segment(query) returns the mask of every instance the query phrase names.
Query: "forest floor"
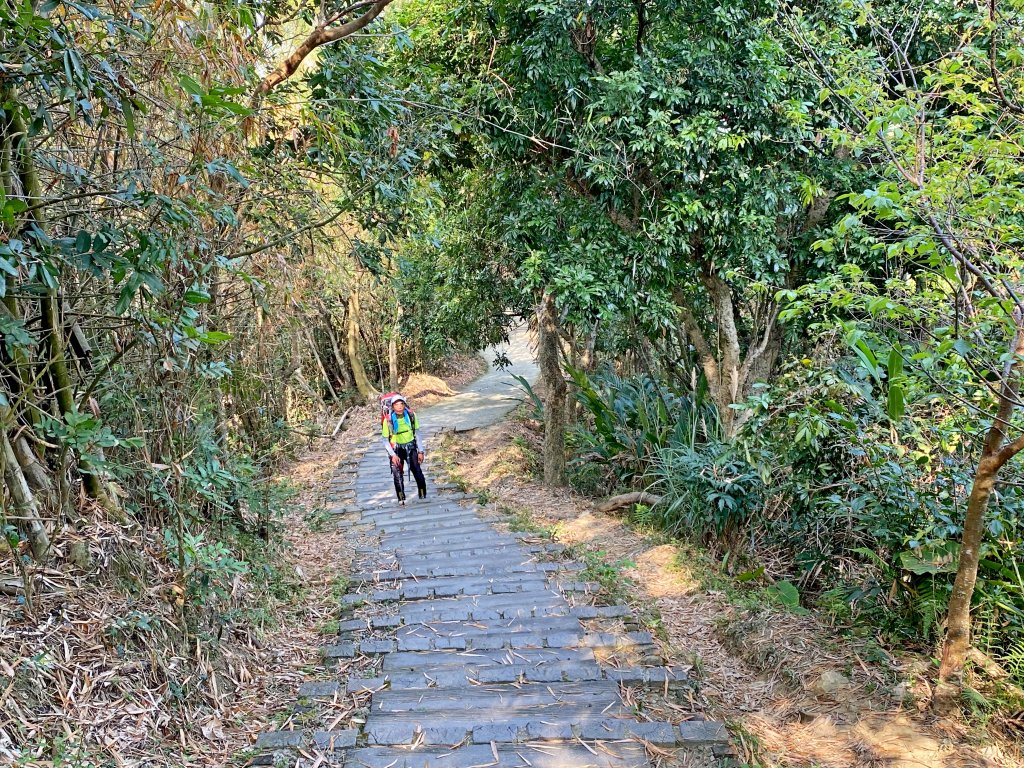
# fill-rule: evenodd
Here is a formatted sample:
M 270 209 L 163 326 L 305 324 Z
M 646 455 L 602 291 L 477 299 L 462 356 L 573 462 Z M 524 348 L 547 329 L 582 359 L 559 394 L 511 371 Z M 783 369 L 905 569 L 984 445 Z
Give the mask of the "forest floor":
M 211 628 L 181 639 L 183 594 L 174 567 L 165 559 L 159 532 L 124 528 L 98 514 L 63 533 L 51 566 L 34 574 L 38 588 L 31 607 L 19 595 L 0 592 L 0 765 L 60 768 L 107 766 L 190 768 L 244 764 L 258 733 L 273 729 L 294 701 L 296 688 L 318 670 L 322 642 L 336 624 L 339 595 L 344 592 L 352 558 L 352 538 L 338 530 L 326 508 L 327 485 L 338 464 L 367 443 L 379 427 L 376 404 L 350 410 L 344 429 L 333 439 L 311 439 L 297 458 L 279 467 L 274 481 L 288 493 L 284 517 L 276 522 L 282 538 L 262 546 L 249 568 L 270 574 L 260 578 L 236 577 L 223 597 L 227 620 L 213 638 Z M 480 356 L 466 355 L 450 360 L 435 375 L 413 374 L 401 389 L 417 408 L 444 401 L 488 369 Z M 16 572 L 7 552 L 0 552 L 2 573 Z
M 312 440 L 303 454 L 278 472 L 293 494 L 282 523 L 283 548 L 267 556 L 277 570 L 267 595 L 243 602 L 262 605 L 227 625 L 217 644 L 193 637 L 191 648 L 175 647 L 158 628 L 176 622 L 173 572 L 155 556 L 160 542 L 140 542 L 139 560 L 133 561 L 114 545 L 123 532 L 109 524 L 80 529 L 75 536 L 88 549 L 91 566 L 118 577 L 99 582 L 83 569 L 68 568 L 41 573 L 45 588 L 33 607 L 39 619 L 29 632 L 17 618 L 10 597 L 0 607 L 0 763 L 12 764 L 14 721 L 36 734 L 34 755 L 16 764 L 42 767 L 106 765 L 189 768 L 246 764 L 257 734 L 279 727 L 299 685 L 319 674 L 324 637 L 335 632 L 339 595 L 345 591 L 356 542 L 334 526 L 326 505 L 327 485 L 339 464 L 365 445 L 377 428 L 375 405 L 354 409 L 336 440 Z M 612 598 L 630 602 L 663 643 L 663 654 L 678 666 L 689 666 L 701 684 L 694 704 L 729 725 L 738 748 L 751 764 L 806 767 L 889 766 L 900 768 L 1023 765 L 1019 750 L 989 737 L 978 724 L 930 719 L 915 703 L 925 696 L 924 658 L 895 657 L 879 642 L 849 635 L 811 615 L 800 615 L 751 599 L 701 550 L 594 511 L 589 500 L 571 493 L 547 491 L 537 481 L 539 428 L 521 412 L 498 425 L 446 436 L 440 451 L 451 474 L 476 492 L 498 525 L 547 531 L 588 566 L 590 578 L 602 582 Z M 484 360 L 473 355 L 453 363 L 441 377 L 412 376 L 401 388 L 416 408 L 445 401 L 487 369 Z M 143 589 L 124 590 L 144 560 L 149 573 Z M 240 600 L 249 586 L 240 579 L 232 586 Z
M 569 545 L 572 556 L 589 564 L 592 577 L 602 581 L 615 598 L 632 603 L 664 643 L 664 654 L 676 663 L 690 666 L 701 682 L 699 695 L 708 715 L 727 722 L 742 756 L 752 765 L 836 768 L 851 766 L 887 766 L 902 768 L 1024 765 L 1019 747 L 993 737 L 980 724 L 930 718 L 921 702 L 927 695 L 926 658 L 895 656 L 874 638 L 855 637 L 811 614 L 795 614 L 744 594 L 705 552 L 656 532 L 644 531 L 619 518 L 594 512 L 592 501 L 567 491 L 551 492 L 538 483 L 541 425 L 526 418 L 522 408 L 516 417 L 495 426 L 448 437 L 442 449 L 451 476 L 478 494 L 497 518 L 514 527 L 547 531 L 557 542 Z

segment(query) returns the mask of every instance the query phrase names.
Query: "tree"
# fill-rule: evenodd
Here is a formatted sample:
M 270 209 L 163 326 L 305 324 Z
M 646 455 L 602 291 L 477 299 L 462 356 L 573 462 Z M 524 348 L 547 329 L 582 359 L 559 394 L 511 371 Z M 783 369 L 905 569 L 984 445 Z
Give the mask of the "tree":
M 352 3 L 338 8 L 326 5 L 306 9 L 306 13 L 317 15 L 312 30 L 298 46 L 260 81 L 253 93 L 252 104 L 256 105 L 271 91 L 294 75 L 307 57 L 319 47 L 331 44 L 352 36 L 365 28 L 378 17 L 393 0 L 374 0 Z
M 684 339 L 695 348 L 727 434 L 734 434 L 742 424 L 741 405 L 755 382 L 770 375 L 784 342 L 774 293 L 811 277 L 818 267 L 809 247 L 844 179 L 844 164 L 819 146 L 817 116 L 808 106 L 813 81 L 790 70 L 783 48 L 770 36 L 773 8 L 750 2 L 724 8 L 671 2 L 660 6 L 655 16 L 642 4 L 624 1 L 598 4 L 561 0 L 527 6 L 514 3 L 458 5 L 440 34 L 447 42 L 447 71 L 458 77 L 464 112 L 474 115 L 483 137 L 472 161 L 490 172 L 477 180 L 514 197 L 499 203 L 495 213 L 504 212 L 507 249 L 516 254 L 537 298 L 550 285 L 565 313 L 568 338 L 584 338 L 596 319 L 620 318 L 655 338 L 664 332 Z M 424 57 L 440 56 L 428 44 Z
M 918 284 L 935 286 L 926 294 L 933 304 L 950 308 L 946 323 L 922 325 L 931 350 L 913 359 L 930 367 L 929 377 L 949 394 L 961 397 L 962 376 L 969 382 L 964 400 L 987 425 L 977 430 L 976 467 L 964 518 L 957 572 L 951 596 L 934 705 L 945 712 L 957 701 L 970 645 L 972 602 L 985 535 L 986 515 L 1002 469 L 1024 448 L 1024 433 L 1018 408 L 1024 350 L 1024 309 L 1018 289 L 1022 265 L 1019 216 L 1024 194 L 1018 171 L 1024 145 L 1021 68 L 1016 52 L 1024 36 L 1024 20 L 1016 7 L 1002 13 L 994 0 L 983 9 L 966 11 L 943 4 L 916 9 L 856 4 L 840 12 L 846 26 L 837 26 L 834 8 L 820 16 L 791 11 L 791 28 L 811 72 L 820 78 L 823 96 L 829 99 L 842 128 L 831 136 L 859 156 L 879 174 L 873 187 L 849 198 L 857 212 L 842 223 L 841 232 L 870 233 L 876 250 L 904 262 L 906 271 L 919 273 Z M 923 320 L 925 310 L 911 293 L 889 291 L 882 311 Z M 841 29 L 855 30 L 864 36 L 846 37 Z M 956 379 L 944 379 L 943 371 L 955 371 Z

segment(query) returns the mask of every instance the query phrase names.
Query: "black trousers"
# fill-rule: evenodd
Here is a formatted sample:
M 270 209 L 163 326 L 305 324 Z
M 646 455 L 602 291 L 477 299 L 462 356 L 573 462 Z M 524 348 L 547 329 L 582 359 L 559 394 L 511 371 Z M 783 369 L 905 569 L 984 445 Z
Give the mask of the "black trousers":
M 389 459 L 397 497 L 400 501 L 405 499 L 404 476 L 405 463 L 408 461 L 410 468 L 415 479 L 419 490 L 425 493 L 426 483 L 418 457 L 418 447 L 415 441 L 404 445 L 395 445 L 394 451 L 401 461 L 398 465 Z

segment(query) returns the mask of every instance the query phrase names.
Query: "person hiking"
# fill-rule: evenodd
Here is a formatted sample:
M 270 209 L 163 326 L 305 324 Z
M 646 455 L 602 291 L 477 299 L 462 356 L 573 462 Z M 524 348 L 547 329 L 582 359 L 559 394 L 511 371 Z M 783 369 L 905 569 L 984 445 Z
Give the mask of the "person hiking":
M 382 423 L 382 439 L 390 458 L 392 475 L 399 503 L 404 506 L 406 499 L 403 474 L 405 463 L 407 460 L 418 487 L 418 498 L 426 499 L 426 481 L 420 465 L 424 457 L 424 443 L 421 437 L 417 438 L 418 420 L 401 394 L 395 394 L 390 399 L 389 413 L 385 414 Z

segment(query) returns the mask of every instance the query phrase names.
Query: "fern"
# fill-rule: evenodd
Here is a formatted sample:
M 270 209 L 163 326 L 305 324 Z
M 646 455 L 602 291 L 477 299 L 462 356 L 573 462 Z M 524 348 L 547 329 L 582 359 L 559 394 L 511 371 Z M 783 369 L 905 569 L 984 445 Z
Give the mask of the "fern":
M 1010 645 L 1000 658 L 1001 664 L 1018 683 L 1024 683 L 1024 639 L 1023 637 Z
M 933 577 L 922 581 L 911 594 L 911 609 L 925 638 L 931 638 L 933 631 L 945 610 L 947 599 L 946 591 L 943 584 L 939 584 Z

